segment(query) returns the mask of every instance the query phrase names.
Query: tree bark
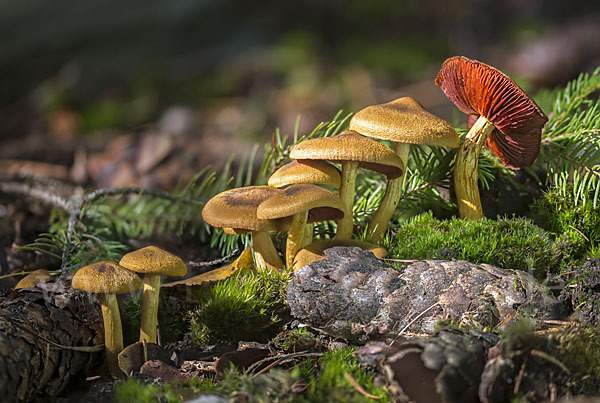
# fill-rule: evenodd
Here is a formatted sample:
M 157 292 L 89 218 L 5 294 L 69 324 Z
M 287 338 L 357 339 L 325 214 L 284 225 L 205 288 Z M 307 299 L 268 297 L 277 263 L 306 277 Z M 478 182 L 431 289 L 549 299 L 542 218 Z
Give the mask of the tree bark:
M 102 325 L 102 319 L 98 303 L 86 293 L 72 289 L 69 283 L 38 284 L 38 288 L 29 288 L 16 291 L 8 298 L 0 301 L 0 396 L 3 402 L 29 401 L 35 398 L 50 398 L 58 396 L 74 378 L 81 375 L 89 369 L 102 363 L 104 335 Z

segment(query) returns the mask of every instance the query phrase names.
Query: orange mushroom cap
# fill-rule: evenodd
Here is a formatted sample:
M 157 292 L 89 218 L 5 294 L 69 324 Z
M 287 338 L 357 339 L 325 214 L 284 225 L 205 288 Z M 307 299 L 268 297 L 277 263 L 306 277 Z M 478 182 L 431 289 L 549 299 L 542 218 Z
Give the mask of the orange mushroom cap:
M 532 165 L 539 153 L 542 129 L 548 119 L 534 101 L 529 98 L 521 88 L 502 72 L 486 64 L 459 55 L 448 59 L 443 63 L 435 82 L 452 102 L 463 112 L 470 115 L 481 115 L 488 119 L 496 128 L 488 137 L 485 144 L 488 149 L 498 156 L 503 164 L 511 168 L 516 169 Z

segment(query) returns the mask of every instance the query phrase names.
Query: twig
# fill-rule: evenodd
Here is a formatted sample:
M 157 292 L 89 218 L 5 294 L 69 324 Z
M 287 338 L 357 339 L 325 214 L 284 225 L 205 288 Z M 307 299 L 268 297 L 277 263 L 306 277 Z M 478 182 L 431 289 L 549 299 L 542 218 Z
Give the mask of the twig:
M 438 301 L 430 306 L 420 313 L 409 322 L 398 334 L 390 344 L 390 346 L 396 341 L 398 337 L 415 322 L 426 313 L 433 308 L 439 305 L 441 303 Z
M 348 373 L 344 373 L 344 377 L 358 392 L 367 397 L 373 399 L 377 400 L 381 398 L 379 397 L 371 394 L 365 391 L 359 383 Z
M 210 261 L 191 261 L 187 262 L 187 266 L 193 268 L 211 266 L 223 263 L 223 262 L 227 261 L 237 254 L 239 251 L 236 247 L 231 253 L 226 256 Z
M 281 360 L 281 362 L 291 359 L 302 357 L 319 357 L 323 356 L 323 353 L 292 353 L 290 354 L 286 354 L 275 356 L 270 356 L 256 362 L 248 367 L 247 372 L 251 372 L 258 367 L 263 364 L 270 361 L 275 360 Z
M 569 375 L 571 374 L 569 369 L 560 361 L 554 357 L 542 351 L 534 349 L 532 349 L 530 353 L 534 356 L 544 359 L 556 365 L 562 369 L 563 371 Z

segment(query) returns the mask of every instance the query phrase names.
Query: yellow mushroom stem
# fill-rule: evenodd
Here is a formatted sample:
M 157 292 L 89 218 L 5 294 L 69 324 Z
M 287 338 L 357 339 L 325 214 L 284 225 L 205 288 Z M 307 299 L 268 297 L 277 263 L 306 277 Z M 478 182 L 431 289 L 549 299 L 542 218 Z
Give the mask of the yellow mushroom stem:
M 159 274 L 145 274 L 143 282 L 142 301 L 141 323 L 140 332 L 140 341 L 146 340 L 146 342 L 157 343 L 157 320 L 159 300 L 160 285 L 161 279 Z
M 283 270 L 284 265 L 276 249 L 268 232 L 264 231 L 252 231 L 252 242 L 254 253 L 254 258 L 257 266 L 268 268 L 270 270 Z
M 483 213 L 481 205 L 478 183 L 478 158 L 482 147 L 488 135 L 494 128 L 493 124 L 483 116 L 480 116 L 467 134 L 464 140 L 458 149 L 454 171 L 454 184 L 460 217 L 469 220 L 477 220 L 483 218 Z
M 339 190 L 339 195 L 344 213 L 344 217 L 338 221 L 337 233 L 335 239 L 340 240 L 349 240 L 352 238 L 353 228 L 353 205 L 354 201 L 355 185 L 359 163 L 358 161 L 347 161 L 342 163 L 341 184 Z
M 118 365 L 118 355 L 123 349 L 123 342 L 122 327 L 117 299 L 115 294 L 112 294 L 100 294 L 99 296 L 105 332 L 105 351 L 108 368 L 111 374 L 118 376 L 123 376 Z
M 405 168 L 404 172 L 399 178 L 387 180 L 386 190 L 384 195 L 368 226 L 368 233 L 371 237 L 370 240 L 374 243 L 379 243 L 382 239 L 385 233 L 402 194 L 402 190 L 407 168 Z M 395 145 L 395 151 L 402 161 L 405 167 L 407 167 L 407 162 L 410 149 L 410 144 L 397 142 Z
M 293 267 L 293 260 L 298 251 L 304 246 L 305 238 L 305 234 L 307 229 L 308 211 L 298 213 L 293 216 L 291 226 L 288 233 L 286 248 L 286 266 L 289 268 Z
M 306 224 L 305 234 L 303 244 L 302 242 L 302 247 L 304 247 L 312 243 L 313 238 L 314 226 L 311 222 L 310 224 Z

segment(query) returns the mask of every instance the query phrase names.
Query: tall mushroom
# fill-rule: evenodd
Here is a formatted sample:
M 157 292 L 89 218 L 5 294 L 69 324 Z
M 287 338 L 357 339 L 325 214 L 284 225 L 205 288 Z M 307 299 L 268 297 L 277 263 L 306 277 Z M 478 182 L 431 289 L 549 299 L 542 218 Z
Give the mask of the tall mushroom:
M 105 348 L 107 364 L 111 373 L 116 376 L 122 375 L 117 360 L 118 355 L 123 349 L 123 340 L 121 320 L 116 295 L 130 292 L 139 289 L 142 283 L 138 275 L 131 272 L 114 262 L 102 261 L 84 267 L 78 270 L 73 277 L 72 282 L 73 288 L 83 290 L 92 293 L 98 294 L 102 312 L 105 332 Z
M 498 70 L 485 64 L 459 55 L 446 60 L 442 65 L 435 82 L 452 102 L 464 113 L 479 116 L 467 134 L 457 153 L 454 174 L 455 191 L 461 218 L 475 220 L 483 217 L 478 185 L 478 158 L 483 144 L 498 157 L 504 165 L 512 169 L 516 169 L 532 165 L 539 153 L 541 138 L 541 132 L 547 120 L 546 116 L 534 102 L 507 76 Z
M 459 138 L 453 127 L 444 120 L 439 118 L 428 111 L 419 103 L 411 97 L 403 97 L 388 103 L 366 107 L 355 114 L 350 121 L 349 128 L 363 135 L 377 139 L 393 141 L 395 151 L 407 167 L 411 144 L 433 146 L 441 146 L 455 148 L 459 146 Z M 385 233 L 402 194 L 402 188 L 406 171 L 401 177 L 388 180 L 384 197 L 369 223 L 368 230 L 373 242 L 379 242 Z
M 304 245 L 307 222 L 314 222 L 341 219 L 344 215 L 339 197 L 334 193 L 326 189 L 310 184 L 295 184 L 282 189 L 281 193 L 270 198 L 261 203 L 257 210 L 257 217 L 263 219 L 280 219 L 292 216 L 292 220 L 287 239 L 286 248 L 286 266 L 290 269 L 293 265 L 293 260 L 295 255 Z
M 247 187 L 231 189 L 218 194 L 207 202 L 202 211 L 202 216 L 205 222 L 212 226 L 220 227 L 229 233 L 251 233 L 254 256 L 258 265 L 271 269 L 281 270 L 284 266 L 270 237 L 269 232 L 273 231 L 277 232 L 286 231 L 289 227 L 291 219 L 264 220 L 257 217 L 256 213 L 259 204 L 282 191 L 279 189 L 267 186 L 251 186 Z
M 150 246 L 125 254 L 118 263 L 131 271 L 144 274 L 140 334 L 140 341 L 145 341 L 157 344 L 157 321 L 161 276 L 168 276 L 183 277 L 187 272 L 187 266 L 180 258 L 155 246 Z
M 353 209 L 356 175 L 359 167 L 379 172 L 390 178 L 396 178 L 402 175 L 404 171 L 404 164 L 395 152 L 377 141 L 365 137 L 353 131 L 345 131 L 335 136 L 310 139 L 297 144 L 290 150 L 290 157 L 299 160 L 327 160 L 342 163 L 342 178 L 339 193 L 345 217 L 338 222 L 336 239 L 351 239 L 353 228 Z

